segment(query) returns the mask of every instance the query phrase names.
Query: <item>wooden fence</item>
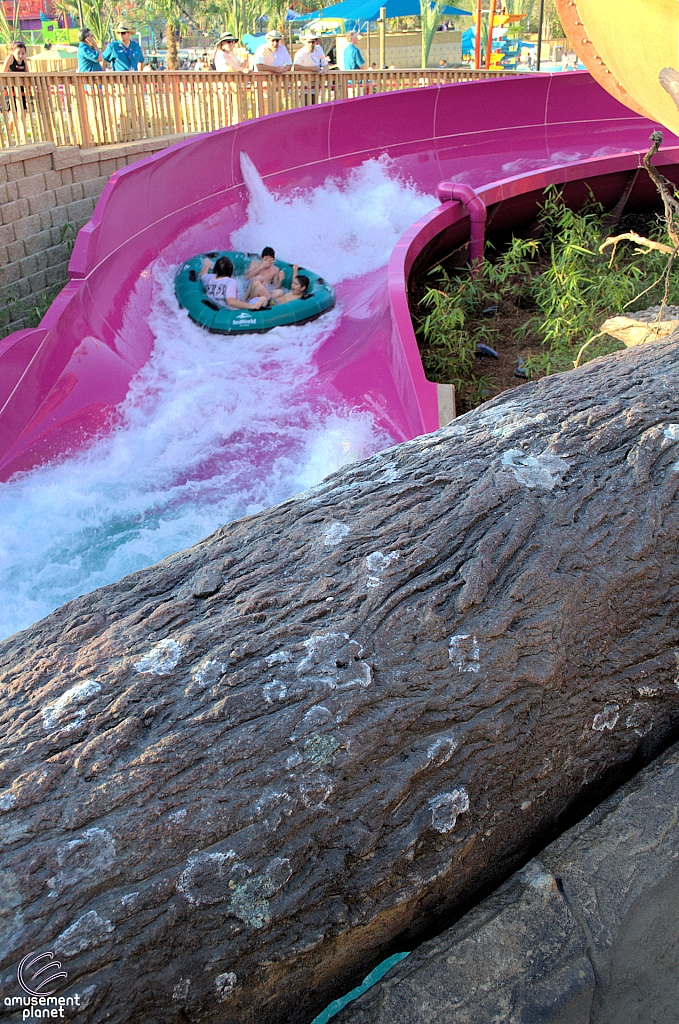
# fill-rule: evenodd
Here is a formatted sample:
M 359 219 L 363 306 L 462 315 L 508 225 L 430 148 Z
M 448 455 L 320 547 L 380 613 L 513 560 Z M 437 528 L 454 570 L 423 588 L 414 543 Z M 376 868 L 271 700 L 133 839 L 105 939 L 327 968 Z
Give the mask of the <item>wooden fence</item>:
M 278 76 L 266 74 L 224 74 L 216 72 L 138 72 L 122 74 L 32 73 L 0 75 L 0 148 L 43 142 L 88 147 L 136 141 L 168 135 L 205 132 L 271 113 L 318 103 L 430 85 L 512 75 L 516 72 L 459 70 L 397 70 L 363 72 L 291 73 Z

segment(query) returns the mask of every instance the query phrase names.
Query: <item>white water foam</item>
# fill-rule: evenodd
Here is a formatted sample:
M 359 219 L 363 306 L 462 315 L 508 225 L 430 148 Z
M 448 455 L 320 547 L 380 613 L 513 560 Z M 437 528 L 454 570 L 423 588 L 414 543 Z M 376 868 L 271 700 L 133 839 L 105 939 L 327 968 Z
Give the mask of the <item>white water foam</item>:
M 15 477 L 0 489 L 0 637 L 25 627 L 63 603 L 148 565 L 201 539 L 223 523 L 280 502 L 318 482 L 328 473 L 394 443 L 367 413 L 328 401 L 314 387 L 313 353 L 342 317 L 341 307 L 303 328 L 282 328 L 232 344 L 195 326 L 178 307 L 172 288 L 178 254 L 176 242 L 150 269 L 153 282 L 151 309 L 139 307 L 132 295 L 126 315 L 129 324 L 144 315 L 157 338 L 152 356 L 133 382 L 121 409 L 120 428 L 78 455 Z M 230 236 L 232 249 L 257 250 L 272 244 L 281 258 L 311 266 L 335 284 L 384 266 L 401 232 L 436 203 L 399 179 L 386 159 L 368 161 L 340 182 L 332 181 L 303 194 L 276 198 L 267 191 L 247 157 L 243 168 L 251 198 L 246 223 Z

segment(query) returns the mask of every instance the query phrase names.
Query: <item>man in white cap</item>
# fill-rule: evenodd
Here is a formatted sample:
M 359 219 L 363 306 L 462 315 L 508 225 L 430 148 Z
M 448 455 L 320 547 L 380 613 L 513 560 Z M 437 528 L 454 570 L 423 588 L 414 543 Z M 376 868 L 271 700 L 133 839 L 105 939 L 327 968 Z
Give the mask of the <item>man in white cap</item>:
M 254 63 L 257 71 L 276 74 L 286 73 L 291 70 L 292 62 L 286 47 L 281 43 L 282 35 L 276 30 L 270 30 L 266 35 L 266 42 L 257 48 L 254 55 Z
M 319 44 L 319 40 L 317 35 L 310 30 L 304 34 L 304 44 L 296 54 L 294 63 L 296 68 L 315 71 L 319 72 L 323 72 L 327 70 L 329 62 L 322 48 Z
M 217 42 L 214 54 L 214 64 L 215 70 L 222 72 L 247 72 L 248 68 L 246 62 L 240 59 L 235 50 L 238 39 L 230 33 L 225 33 Z
M 103 60 L 111 64 L 113 72 L 139 71 L 143 70 L 143 53 L 137 41 L 131 38 L 131 30 L 126 24 L 120 23 L 117 28 L 118 39 L 109 43 L 102 55 Z

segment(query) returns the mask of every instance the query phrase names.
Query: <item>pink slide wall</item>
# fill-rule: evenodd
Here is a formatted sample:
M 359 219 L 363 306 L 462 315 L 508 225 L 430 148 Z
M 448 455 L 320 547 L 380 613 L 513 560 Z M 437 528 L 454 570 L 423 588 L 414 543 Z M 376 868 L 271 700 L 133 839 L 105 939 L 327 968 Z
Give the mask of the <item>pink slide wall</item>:
M 622 190 L 628 171 L 637 166 L 653 125 L 615 102 L 584 72 L 429 87 L 296 110 L 193 138 L 115 173 L 106 186 L 90 223 L 81 230 L 71 259 L 69 281 L 37 329 L 18 332 L 0 342 L 0 480 L 77 446 L 108 424 L 133 375 L 147 361 L 154 339 L 142 313 L 149 266 L 180 237 L 190 239 L 191 252 L 177 254 L 177 261 L 202 249 L 201 224 L 213 213 L 223 218 L 225 238 L 244 222 L 248 196 L 240 170 L 240 153 L 247 153 L 269 189 L 279 194 L 320 185 L 329 175 L 341 178 L 367 159 L 388 153 L 397 172 L 433 196 L 440 181 L 470 184 L 492 210 L 497 225 L 502 202 L 541 189 L 548 183 L 607 177 Z M 457 223 L 460 232 L 468 230 L 466 209 L 457 201 L 445 203 L 407 231 L 394 251 L 388 270 L 340 284 L 337 295 L 344 311 L 339 326 L 315 353 L 319 375 L 351 405 L 371 409 L 396 438 L 405 439 L 438 427 L 437 388 L 425 379 L 409 315 L 406 290 L 408 275 L 419 253 Z M 660 162 L 676 161 L 678 141 L 671 136 Z M 122 314 L 134 291 L 137 315 L 132 325 Z

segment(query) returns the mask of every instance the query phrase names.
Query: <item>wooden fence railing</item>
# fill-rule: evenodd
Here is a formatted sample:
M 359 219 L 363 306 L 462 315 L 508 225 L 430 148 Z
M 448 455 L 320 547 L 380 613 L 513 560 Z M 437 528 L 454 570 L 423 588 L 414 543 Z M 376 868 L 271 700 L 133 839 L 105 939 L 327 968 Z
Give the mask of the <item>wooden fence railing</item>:
M 43 142 L 88 147 L 142 140 L 172 134 L 205 132 L 270 113 L 336 100 L 436 84 L 512 75 L 516 72 L 457 70 L 396 70 L 364 72 L 331 72 L 323 75 L 293 72 L 279 76 L 263 74 L 225 74 L 214 72 L 139 72 L 123 74 L 32 73 L 0 75 L 0 148 Z

